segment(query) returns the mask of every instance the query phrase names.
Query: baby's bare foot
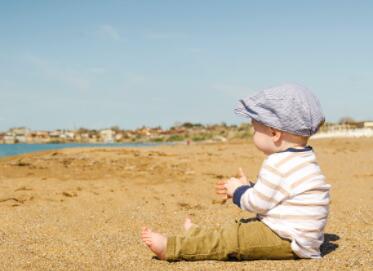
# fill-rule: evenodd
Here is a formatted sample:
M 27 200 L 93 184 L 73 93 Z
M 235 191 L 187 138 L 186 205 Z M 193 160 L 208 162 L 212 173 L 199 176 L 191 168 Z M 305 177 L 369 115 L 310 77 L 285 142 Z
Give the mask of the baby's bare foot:
M 191 219 L 188 217 L 187 217 L 184 222 L 183 228 L 184 226 L 185 231 L 187 231 L 194 225 L 196 224 L 192 223 Z
M 167 239 L 165 236 L 158 233 L 154 232 L 149 229 L 145 227 L 142 230 L 141 237 L 142 241 L 149 247 L 151 251 L 155 253 L 159 259 L 164 260 L 165 258 L 166 249 L 167 245 Z

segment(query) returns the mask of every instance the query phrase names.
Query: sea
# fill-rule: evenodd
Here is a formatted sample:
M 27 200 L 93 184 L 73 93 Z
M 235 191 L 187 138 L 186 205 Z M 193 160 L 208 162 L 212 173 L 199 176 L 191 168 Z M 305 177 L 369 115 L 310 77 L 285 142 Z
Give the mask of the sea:
M 148 147 L 162 145 L 169 145 L 173 143 L 120 143 L 98 144 L 91 144 L 69 143 L 64 143 L 62 144 L 0 144 L 0 157 L 12 156 L 20 154 L 30 153 L 39 151 L 52 150 L 56 150 L 68 148 L 87 147 L 87 148 L 102 147 L 110 148 L 137 147 Z

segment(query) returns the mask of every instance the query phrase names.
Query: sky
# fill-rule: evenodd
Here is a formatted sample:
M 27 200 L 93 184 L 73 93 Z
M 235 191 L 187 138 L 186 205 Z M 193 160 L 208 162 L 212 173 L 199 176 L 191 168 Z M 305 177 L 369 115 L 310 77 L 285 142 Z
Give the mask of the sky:
M 0 0 L 0 130 L 4 131 L 12 127 L 25 126 L 34 130 L 71 129 L 82 127 L 96 129 L 118 126 L 124 129 L 134 129 L 142 126 L 167 128 L 178 123 L 186 122 L 235 124 L 247 121 L 232 113 L 237 101 L 261 89 L 289 82 L 305 85 L 318 96 L 322 105 L 327 121 L 338 121 L 343 117 L 351 117 L 356 120 L 373 120 L 373 1 L 311 1 L 187 0 L 79 1 L 72 0 L 58 1 L 10 1 Z

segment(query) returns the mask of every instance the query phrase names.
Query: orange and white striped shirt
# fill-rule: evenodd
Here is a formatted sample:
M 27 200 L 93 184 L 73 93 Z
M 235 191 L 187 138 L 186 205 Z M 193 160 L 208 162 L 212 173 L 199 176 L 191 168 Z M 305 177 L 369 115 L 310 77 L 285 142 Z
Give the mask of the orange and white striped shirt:
M 290 148 L 285 151 L 272 154 L 264 161 L 256 182 L 254 186 L 242 186 L 236 189 L 233 198 L 234 203 L 243 209 L 252 212 L 257 213 L 257 217 L 280 236 L 287 239 L 291 240 L 291 245 L 293 252 L 302 258 L 320 258 L 320 246 L 324 240 L 324 236 L 323 231 L 326 224 L 329 211 L 329 205 L 330 201 L 329 192 L 331 186 L 325 182 L 325 178 L 321 171 L 312 148 L 310 146 L 300 149 Z

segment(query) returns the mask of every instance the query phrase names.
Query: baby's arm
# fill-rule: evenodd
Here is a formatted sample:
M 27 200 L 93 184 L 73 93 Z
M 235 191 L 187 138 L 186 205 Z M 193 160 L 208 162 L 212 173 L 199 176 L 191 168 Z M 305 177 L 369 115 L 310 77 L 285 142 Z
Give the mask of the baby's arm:
M 261 170 L 257 181 L 254 187 L 250 188 L 251 187 L 242 186 L 235 189 L 233 195 L 233 201 L 236 205 L 245 210 L 261 214 L 264 214 L 284 200 L 289 197 L 289 193 L 287 188 L 284 184 L 282 174 L 275 169 L 268 165 L 266 165 Z

